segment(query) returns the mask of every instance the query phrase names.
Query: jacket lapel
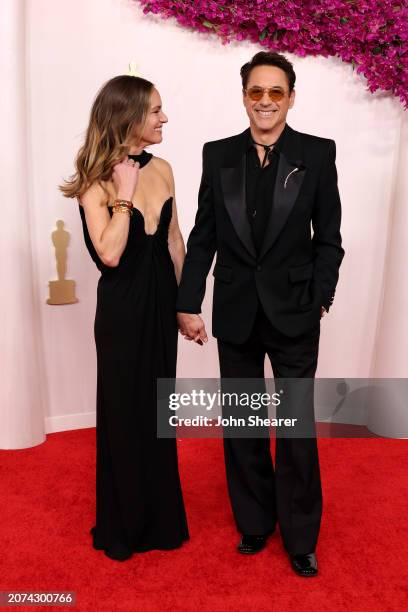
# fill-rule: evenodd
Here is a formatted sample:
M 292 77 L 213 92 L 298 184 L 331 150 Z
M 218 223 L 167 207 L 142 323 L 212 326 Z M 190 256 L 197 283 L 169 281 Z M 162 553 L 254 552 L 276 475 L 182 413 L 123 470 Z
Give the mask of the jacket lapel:
M 238 141 L 231 158 L 225 162 L 225 166 L 220 169 L 221 182 L 224 198 L 224 202 L 234 228 L 240 240 L 251 255 L 255 258 L 257 257 L 256 250 L 252 236 L 252 232 L 247 215 L 246 194 L 246 144 L 249 133 L 249 128 L 238 136 Z
M 282 149 L 279 154 L 279 159 L 272 205 L 259 258 L 260 260 L 269 251 L 283 229 L 297 199 L 306 173 L 306 168 L 302 159 L 302 153 L 300 137 L 299 133 L 287 126 L 287 132 L 283 144 Z
M 271 209 L 259 258 L 263 258 L 273 245 L 283 229 L 297 199 L 306 173 L 306 167 L 302 159 L 303 155 L 299 133 L 294 130 L 287 125 L 285 138 L 280 152 L 275 187 L 271 203 Z M 237 235 L 249 253 L 256 259 L 258 258 L 247 213 L 246 194 L 246 147 L 250 130 L 249 128 L 237 136 L 237 141 L 229 157 L 220 170 L 221 182 L 225 205 Z

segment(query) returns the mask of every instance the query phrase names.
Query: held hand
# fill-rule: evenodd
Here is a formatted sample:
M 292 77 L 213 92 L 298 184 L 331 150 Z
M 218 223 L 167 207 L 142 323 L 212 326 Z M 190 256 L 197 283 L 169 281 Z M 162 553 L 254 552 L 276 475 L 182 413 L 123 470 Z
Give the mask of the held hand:
M 203 343 L 208 341 L 207 333 L 206 333 L 204 321 L 202 319 L 198 314 L 182 313 L 177 313 L 177 319 L 179 327 L 180 332 L 184 337 L 185 339 L 190 341 L 193 340 L 198 344 L 202 345 Z
M 132 201 L 137 186 L 140 163 L 126 157 L 123 161 L 115 165 L 113 171 L 112 178 L 116 191 L 118 197 Z

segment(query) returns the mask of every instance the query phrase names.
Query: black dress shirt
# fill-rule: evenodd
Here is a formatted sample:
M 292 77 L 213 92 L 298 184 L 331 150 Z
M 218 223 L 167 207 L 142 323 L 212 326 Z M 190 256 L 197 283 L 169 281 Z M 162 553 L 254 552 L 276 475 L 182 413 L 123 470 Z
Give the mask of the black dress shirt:
M 248 217 L 252 230 L 254 242 L 258 253 L 260 252 L 264 235 L 273 201 L 273 196 L 276 179 L 279 157 L 279 152 L 282 146 L 286 130 L 286 124 L 285 127 L 272 149 L 267 154 L 269 158 L 269 164 L 262 168 L 255 144 L 250 133 L 249 135 L 246 156 L 246 200 Z

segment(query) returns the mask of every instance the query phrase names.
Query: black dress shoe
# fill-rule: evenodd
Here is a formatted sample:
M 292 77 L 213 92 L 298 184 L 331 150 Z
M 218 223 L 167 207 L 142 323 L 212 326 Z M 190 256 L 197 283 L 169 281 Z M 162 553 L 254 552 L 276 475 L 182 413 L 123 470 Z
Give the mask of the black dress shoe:
M 301 576 L 308 577 L 316 576 L 318 572 L 317 565 L 317 560 L 314 552 L 307 554 L 300 554 L 290 555 L 290 558 L 292 567 L 297 574 Z
M 265 547 L 268 535 L 242 535 L 241 540 L 237 547 L 238 551 L 243 554 L 254 554 L 260 551 Z

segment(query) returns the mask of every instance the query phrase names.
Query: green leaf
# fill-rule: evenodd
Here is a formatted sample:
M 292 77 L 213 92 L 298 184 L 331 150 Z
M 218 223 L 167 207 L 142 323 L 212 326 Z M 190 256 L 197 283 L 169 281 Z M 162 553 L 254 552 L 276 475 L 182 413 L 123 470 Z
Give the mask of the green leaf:
M 260 33 L 259 38 L 259 40 L 263 40 L 267 37 L 268 33 L 268 29 L 267 27 Z
M 210 23 L 212 22 L 207 21 L 203 21 L 202 24 L 206 27 L 210 29 L 214 28 L 214 24 Z
M 340 23 L 343 24 L 347 23 L 348 22 L 348 18 L 347 17 L 344 17 L 340 18 Z

